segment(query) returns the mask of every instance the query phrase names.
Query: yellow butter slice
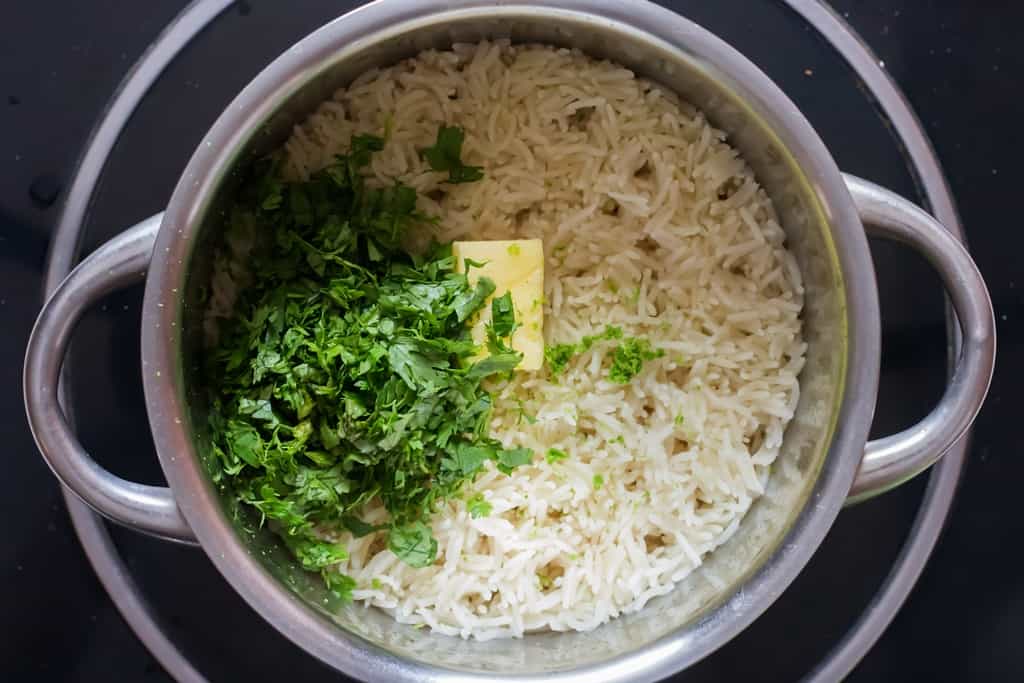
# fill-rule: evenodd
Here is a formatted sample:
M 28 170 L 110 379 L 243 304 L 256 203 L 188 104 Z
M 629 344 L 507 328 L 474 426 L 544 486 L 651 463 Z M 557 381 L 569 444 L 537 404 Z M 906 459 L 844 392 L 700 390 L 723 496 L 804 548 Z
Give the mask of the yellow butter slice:
M 512 348 L 522 353 L 524 357 L 516 369 L 533 371 L 542 368 L 544 356 L 543 317 L 544 261 L 542 241 L 538 239 L 522 240 L 472 241 L 456 241 L 451 245 L 457 272 L 467 273 L 468 280 L 473 286 L 482 277 L 488 277 L 497 285 L 492 298 L 510 292 L 518 326 L 509 343 Z M 491 320 L 490 298 L 472 323 L 471 334 L 474 342 L 483 347 L 482 355 L 486 355 L 486 328 Z M 466 259 L 485 265 L 469 267 L 468 273 L 465 264 Z

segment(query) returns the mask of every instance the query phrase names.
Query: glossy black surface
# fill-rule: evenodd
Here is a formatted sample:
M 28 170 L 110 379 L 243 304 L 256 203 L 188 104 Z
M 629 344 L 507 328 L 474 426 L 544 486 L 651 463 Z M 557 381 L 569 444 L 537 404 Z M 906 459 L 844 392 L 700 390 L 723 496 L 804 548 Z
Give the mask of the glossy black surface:
M 977 429 L 951 523 L 921 581 L 889 630 L 852 676 L 852 680 L 1024 680 L 1024 574 L 1015 560 L 1024 531 L 1024 516 L 1016 505 L 1024 461 L 1018 456 L 1015 402 L 1008 395 L 1024 365 L 1021 339 L 1020 250 L 1024 245 L 1016 204 L 1020 191 L 1022 54 L 1017 31 L 1024 9 L 1009 1 L 977 3 L 931 0 L 839 1 L 833 3 L 862 34 L 903 88 L 934 142 L 958 201 L 972 250 L 987 278 L 996 304 L 1001 346 L 996 380 Z M 0 553 L 0 680 L 168 681 L 116 612 L 88 565 L 70 526 L 57 486 L 32 445 L 20 403 L 20 367 L 24 344 L 37 308 L 44 257 L 62 195 L 89 131 L 127 69 L 185 2 L 86 0 L 80 2 L 7 4 L 0 11 L 0 345 L 0 435 L 5 463 L 0 510 L 5 532 Z M 263 65 L 312 28 L 355 3 L 323 0 L 287 3 L 262 0 L 230 9 L 173 63 L 132 119 L 110 160 L 88 222 L 84 248 L 92 248 L 126 226 L 161 209 L 195 143 L 226 103 Z M 742 674 L 757 680 L 794 680 L 807 672 L 846 631 L 882 581 L 907 533 L 924 488 L 923 479 L 845 513 L 801 577 L 755 625 L 715 655 L 676 678 L 681 681 L 729 680 Z M 904 157 L 856 79 L 824 41 L 795 15 L 772 0 L 678 0 L 666 3 L 729 40 L 773 77 L 808 115 L 844 169 L 917 197 Z M 334 675 L 281 637 L 246 607 L 198 550 L 175 547 L 119 529 L 113 532 L 121 551 L 176 640 L 212 681 L 338 680 Z M 139 288 L 112 296 L 82 324 L 73 353 L 73 391 L 82 440 L 102 462 L 124 477 L 160 482 L 138 382 Z M 874 433 L 886 434 L 918 420 L 941 393 L 945 356 L 943 309 L 938 281 L 918 257 L 892 245 L 874 244 L 884 321 L 883 373 Z

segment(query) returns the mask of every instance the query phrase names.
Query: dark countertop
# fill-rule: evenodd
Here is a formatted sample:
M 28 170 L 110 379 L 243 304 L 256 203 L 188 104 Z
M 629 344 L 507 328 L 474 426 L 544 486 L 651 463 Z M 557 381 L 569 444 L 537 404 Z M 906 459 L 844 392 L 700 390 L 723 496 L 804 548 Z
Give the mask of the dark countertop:
M 851 680 L 1024 680 L 1024 574 L 1017 564 L 1024 517 L 1015 505 L 1024 473 L 1009 390 L 1024 371 L 1021 249 L 1024 245 L 1015 202 L 1021 194 L 1024 102 L 1018 91 L 1024 72 L 1024 50 L 1019 35 L 1024 6 L 1010 0 L 961 1 L 949 0 L 837 0 L 832 3 L 864 37 L 902 87 L 936 147 L 960 209 L 970 247 L 989 283 L 996 309 L 1000 347 L 996 378 L 976 427 L 965 474 L 947 530 L 921 580 L 886 634 L 855 671 Z M 54 479 L 34 449 L 21 408 L 20 373 L 25 341 L 36 312 L 45 253 L 64 188 L 90 131 L 126 71 L 185 1 L 158 0 L 142 3 L 93 0 L 79 2 L 7 4 L 0 14 L 0 291 L 0 434 L 6 464 L 0 512 L 5 532 L 0 561 L 0 680 L 169 681 L 114 608 L 81 551 Z M 257 68 L 287 45 L 282 36 L 297 36 L 316 25 L 310 17 L 353 3 L 309 1 L 275 14 L 266 1 L 239 4 L 171 68 L 134 118 L 111 161 L 89 221 L 86 250 L 159 208 L 201 131 Z M 754 679 L 789 680 L 801 674 L 841 635 L 878 585 L 906 534 L 924 486 L 919 481 L 845 512 L 812 564 L 762 621 L 678 680 L 726 679 L 751 672 L 749 661 L 769 662 Z M 326 671 L 274 634 L 234 596 L 198 550 L 169 547 L 118 529 L 114 538 L 170 628 L 213 680 L 326 679 Z M 783 38 L 788 18 L 777 10 L 779 26 L 754 21 L 754 0 L 707 3 L 679 1 L 671 4 L 722 34 L 771 74 L 808 114 L 843 166 L 912 196 L 915 189 L 896 152 L 881 143 L 861 145 L 858 136 L 882 141 L 885 132 L 842 98 L 857 98 L 856 86 L 811 32 L 788 28 L 809 43 L 799 54 L 820 55 L 820 63 L 792 63 L 797 47 Z M 77 412 L 83 442 L 122 476 L 156 483 L 160 479 L 145 425 L 137 361 L 139 288 L 113 296 L 82 324 L 72 387 L 86 405 Z M 876 419 L 876 434 L 888 433 L 920 418 L 940 394 L 944 358 L 942 309 L 937 281 L 920 260 L 891 245 L 875 245 L 885 325 L 882 388 Z M 230 47 L 264 35 L 267 43 L 236 57 Z

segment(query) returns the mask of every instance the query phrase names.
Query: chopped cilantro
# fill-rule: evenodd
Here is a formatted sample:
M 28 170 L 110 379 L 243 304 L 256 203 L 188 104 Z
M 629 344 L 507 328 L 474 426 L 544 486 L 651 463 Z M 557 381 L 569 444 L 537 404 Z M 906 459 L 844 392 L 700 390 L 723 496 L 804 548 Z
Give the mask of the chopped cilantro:
M 342 544 L 329 542 L 301 536 L 284 536 L 285 542 L 305 569 L 312 570 L 323 570 L 348 558 L 347 548 Z
M 485 276 L 479 278 L 475 287 L 462 292 L 453 303 L 453 308 L 459 322 L 464 322 L 475 312 L 481 308 L 484 302 L 495 290 L 496 286 L 490 278 Z M 467 259 L 467 264 L 471 261 Z
M 395 527 L 390 530 L 388 548 L 408 565 L 415 568 L 420 568 L 428 566 L 434 562 L 436 558 L 438 545 L 429 528 L 422 521 L 417 521 L 405 526 Z
M 664 350 L 654 350 L 646 339 L 630 338 L 623 341 L 615 350 L 613 354 L 613 361 L 608 376 L 611 381 L 622 384 L 627 383 L 640 372 L 645 361 L 652 360 L 664 355 Z
M 534 454 L 532 450 L 528 448 L 514 448 L 516 449 L 503 450 L 499 453 L 497 461 L 497 468 L 505 474 L 510 474 L 513 469 L 519 466 L 529 464 L 532 459 Z
M 577 344 L 558 344 L 545 346 L 544 355 L 552 374 L 555 375 L 561 374 L 570 361 L 577 353 Z
M 456 496 L 490 459 L 505 473 L 531 460 L 530 449 L 506 449 L 487 432 L 493 399 L 481 384 L 487 378 L 513 369 L 522 357 L 495 338 L 495 353 L 478 361 L 466 325 L 494 292 L 494 282 L 483 277 L 474 285 L 456 271 L 449 244 L 423 254 L 407 252 L 401 244 L 409 227 L 432 220 L 416 211 L 416 190 L 400 183 L 381 188 L 367 187 L 363 176 L 374 152 L 383 148 L 384 138 L 366 135 L 352 138 L 349 152 L 303 182 L 285 181 L 274 158 L 259 160 L 242 180 L 227 214 L 228 228 L 245 227 L 258 236 L 247 266 L 261 277 L 240 293 L 234 316 L 220 327 L 217 346 L 206 354 L 215 482 L 268 520 L 304 568 L 321 573 L 328 588 L 341 598 L 350 597 L 354 582 L 335 568 L 347 555 L 345 545 L 320 539 L 316 528 L 346 529 L 356 537 L 383 531 L 392 552 L 413 567 L 427 566 L 437 558 L 437 544 L 427 523 L 438 502 Z M 431 163 L 442 159 L 459 183 L 480 177 L 458 160 L 463 135 L 459 129 L 441 129 Z M 366 503 L 379 498 L 390 516 L 386 524 L 370 525 L 359 517 Z M 496 316 L 503 329 L 515 324 L 511 309 Z
M 679 414 L 675 416 L 674 420 L 674 424 L 678 426 L 681 426 L 684 422 L 684 416 L 681 414 Z
M 596 342 L 608 340 L 621 339 L 623 335 L 621 328 L 614 326 L 607 326 L 604 332 L 598 335 L 584 336 L 581 341 L 578 347 L 580 352 L 589 350 Z
M 521 255 L 521 249 L 519 245 L 515 243 L 511 243 L 507 248 L 508 254 L 514 257 Z
M 546 461 L 550 464 L 552 464 L 565 459 L 569 456 L 567 453 L 561 450 L 554 448 L 549 448 L 546 454 Z
M 616 340 L 623 340 L 613 351 L 612 357 L 613 361 L 608 375 L 610 380 L 617 383 L 628 383 L 640 370 L 644 361 L 650 360 L 663 356 L 665 351 L 653 349 L 647 340 L 635 337 L 625 338 L 621 328 L 614 326 L 607 326 L 601 334 L 584 336 L 578 344 L 558 344 L 545 346 L 545 357 L 552 375 L 556 376 L 562 373 L 574 356 L 589 351 L 597 342 Z
M 350 515 L 346 515 L 341 518 L 342 525 L 357 539 L 376 532 L 388 528 L 387 525 L 371 525 L 366 523 L 354 516 Z
M 477 493 L 467 501 L 467 508 L 471 516 L 474 518 L 486 517 L 490 515 L 492 511 L 492 506 L 490 502 L 486 501 L 481 493 Z
M 431 147 L 421 150 L 421 155 L 429 164 L 433 171 L 448 171 L 448 182 L 453 184 L 477 181 L 483 177 L 482 167 L 465 165 L 461 159 L 461 154 L 465 135 L 463 130 L 458 127 L 450 127 L 441 125 L 438 131 L 435 144 Z
M 603 487 L 604 483 L 604 477 L 600 474 L 595 474 L 592 479 L 592 482 L 594 490 L 599 490 Z
M 607 326 L 604 332 L 597 335 L 585 335 L 578 344 L 558 344 L 545 346 L 545 358 L 553 375 L 561 374 L 573 357 L 590 349 L 594 343 L 605 340 L 622 338 L 622 329 L 614 326 Z
M 354 580 L 349 576 L 336 571 L 324 570 L 321 574 L 326 586 L 332 593 L 345 602 L 350 602 L 352 599 L 352 592 L 356 585 Z
M 371 579 L 371 587 L 375 590 L 380 590 L 383 586 L 383 585 L 379 578 L 375 577 Z
M 517 405 L 518 409 L 517 424 L 521 423 L 522 419 L 526 419 L 528 423 L 533 424 L 537 421 L 535 417 L 526 411 L 523 401 L 520 399 L 513 399 Z
M 505 338 L 512 334 L 516 326 L 514 310 L 510 291 L 506 291 L 501 297 L 497 297 L 492 300 L 492 323 L 495 335 L 501 338 Z

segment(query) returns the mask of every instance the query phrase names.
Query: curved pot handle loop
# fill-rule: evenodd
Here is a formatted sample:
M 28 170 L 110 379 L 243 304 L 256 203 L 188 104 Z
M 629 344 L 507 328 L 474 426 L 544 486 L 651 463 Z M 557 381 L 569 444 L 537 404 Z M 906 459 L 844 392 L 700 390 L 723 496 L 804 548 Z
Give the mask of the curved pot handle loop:
M 23 386 L 28 420 L 37 446 L 55 475 L 87 504 L 111 520 L 158 537 L 181 542 L 195 543 L 195 537 L 168 488 L 125 481 L 98 465 L 85 450 L 72 432 L 58 402 L 58 385 L 66 352 L 75 328 L 85 310 L 109 293 L 144 279 L 162 216 L 158 214 L 127 230 L 103 245 L 78 265 L 55 290 L 39 314 L 28 342 L 23 379 Z
M 850 494 L 849 502 L 857 502 L 895 487 L 933 464 L 962 437 L 975 418 L 987 393 L 993 371 L 996 345 L 994 314 L 988 291 L 982 276 L 965 247 L 934 218 L 907 200 L 871 182 L 846 174 L 845 179 L 863 221 L 871 233 L 907 244 L 923 255 L 938 272 L 945 286 L 957 318 L 963 341 L 953 374 L 938 405 L 919 423 L 899 433 L 869 442 Z

